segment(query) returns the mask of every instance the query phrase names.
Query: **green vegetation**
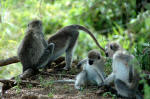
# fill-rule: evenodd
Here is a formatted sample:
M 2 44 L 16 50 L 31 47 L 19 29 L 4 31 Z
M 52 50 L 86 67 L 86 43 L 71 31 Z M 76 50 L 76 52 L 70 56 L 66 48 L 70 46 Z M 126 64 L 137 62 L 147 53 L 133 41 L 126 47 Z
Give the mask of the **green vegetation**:
M 50 92 L 48 95 L 49 98 L 53 98 L 53 93 Z
M 46 39 L 52 34 L 59 30 L 61 28 L 68 25 L 73 24 L 79 24 L 88 27 L 90 31 L 92 31 L 98 40 L 100 44 L 104 47 L 108 41 L 115 40 L 120 42 L 123 47 L 136 56 L 139 61 L 141 68 L 150 72 L 150 12 L 149 10 L 141 12 L 138 15 L 136 12 L 136 0 L 125 0 L 123 1 L 117 0 L 62 0 L 1 0 L 0 3 L 0 44 L 0 59 L 5 59 L 9 57 L 17 55 L 17 48 L 20 42 L 24 36 L 26 27 L 29 21 L 33 19 L 42 19 L 44 27 L 44 31 Z M 81 31 L 75 53 L 74 59 L 86 57 L 86 52 L 92 49 L 97 49 L 97 47 L 93 40 L 85 33 Z M 3 67 L 0 68 L 0 78 L 5 78 L 7 79 L 13 76 L 20 74 L 22 71 L 22 67 L 20 63 L 16 63 L 9 66 Z M 146 94 L 145 99 L 149 99 L 150 97 L 149 93 L 150 87 L 145 83 L 145 90 L 144 90 Z M 109 61 L 106 65 L 106 68 L 108 68 L 108 73 L 111 68 Z M 52 95 L 50 92 L 49 96 L 51 97 Z
M 111 96 L 113 98 L 111 99 L 116 99 L 117 98 L 116 95 L 115 95 L 110 92 L 106 92 L 102 95 L 105 97 Z
M 17 84 L 14 88 L 18 94 L 19 92 L 20 94 L 21 88 L 20 84 L 21 80 L 19 77 L 15 77 L 16 82 Z
M 45 78 L 43 78 L 40 76 L 39 75 L 40 84 L 41 86 L 47 88 L 48 87 L 52 87 L 53 83 L 53 81 L 48 81 L 43 79 Z

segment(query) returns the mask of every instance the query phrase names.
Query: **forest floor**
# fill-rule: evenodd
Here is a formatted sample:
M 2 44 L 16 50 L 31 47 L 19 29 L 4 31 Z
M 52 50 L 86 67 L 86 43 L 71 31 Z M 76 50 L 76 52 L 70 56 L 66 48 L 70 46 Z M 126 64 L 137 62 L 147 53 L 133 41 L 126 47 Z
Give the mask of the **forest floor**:
M 52 82 L 55 80 L 68 79 L 75 79 L 76 74 L 77 74 L 82 70 L 76 69 L 76 67 L 77 61 L 74 61 L 71 70 L 67 71 L 62 70 L 62 69 L 65 65 L 64 58 L 61 58 L 51 64 L 51 69 L 47 69 L 46 72 L 41 72 L 40 74 L 33 76 L 26 80 L 27 81 L 32 81 L 39 83 L 39 85 L 35 86 L 29 83 L 24 86 L 17 84 L 18 85 L 6 91 L 2 99 L 112 99 L 113 96 L 116 96 L 110 93 L 111 92 L 100 93 L 101 91 L 99 93 L 99 88 L 95 86 L 89 86 L 85 88 L 81 91 L 75 89 L 74 87 L 74 83 L 56 83 Z M 118 98 L 116 99 L 120 99 L 122 98 Z

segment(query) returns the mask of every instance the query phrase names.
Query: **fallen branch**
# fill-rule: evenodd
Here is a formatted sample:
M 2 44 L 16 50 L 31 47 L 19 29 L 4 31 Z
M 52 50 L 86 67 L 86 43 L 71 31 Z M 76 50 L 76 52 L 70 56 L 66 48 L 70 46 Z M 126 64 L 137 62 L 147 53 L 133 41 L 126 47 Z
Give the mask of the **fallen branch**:
M 0 60 L 0 67 L 5 66 L 11 64 L 20 62 L 19 57 L 18 56 L 15 56 L 11 57 L 7 59 Z M 65 58 L 64 57 L 60 57 L 54 61 L 57 65 L 58 63 L 63 61 Z
M 34 86 L 40 85 L 40 83 L 34 82 L 33 81 L 21 80 L 22 81 L 18 82 L 20 85 L 32 84 Z M 4 84 L 9 84 L 7 83 L 13 84 L 11 83 L 16 84 L 17 84 L 17 82 L 16 80 L 12 80 L 0 79 L 0 82 Z
M 0 67 L 14 63 L 20 62 L 19 58 L 16 56 L 12 56 L 14 57 L 11 57 L 7 59 L 0 60 Z
M 0 82 L 3 83 L 2 89 L 2 93 L 3 93 L 7 90 L 17 85 L 17 84 L 16 80 L 10 80 L 0 79 Z M 27 84 L 32 84 L 34 86 L 40 85 L 40 83 L 35 82 L 31 81 L 21 80 L 22 81 L 18 82 L 20 86 L 21 85 L 25 86 Z
M 3 83 L 2 90 L 3 95 L 4 94 L 6 90 L 7 90 L 17 85 L 17 84 L 16 80 L 10 80 L 0 79 L 0 82 Z M 40 85 L 40 83 L 35 82 L 31 81 L 21 80 L 19 83 L 18 81 L 19 85 L 24 86 L 27 84 L 32 84 L 34 86 Z

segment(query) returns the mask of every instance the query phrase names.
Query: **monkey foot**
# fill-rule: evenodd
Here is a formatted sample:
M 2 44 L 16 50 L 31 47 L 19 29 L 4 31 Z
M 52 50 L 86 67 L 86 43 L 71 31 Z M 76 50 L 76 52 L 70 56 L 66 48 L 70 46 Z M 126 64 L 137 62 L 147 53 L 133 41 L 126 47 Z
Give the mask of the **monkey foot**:
M 23 72 L 24 73 L 19 76 L 21 80 L 22 79 L 25 79 L 30 77 L 34 74 L 34 70 L 32 69 L 27 69 L 27 70 Z
M 28 69 L 21 74 L 17 76 L 19 78 L 23 80 L 30 77 L 34 75 L 35 73 L 33 69 Z M 13 80 L 17 77 L 12 77 L 11 80 Z
M 34 76 L 34 70 L 32 69 L 27 69 L 27 70 L 23 72 L 23 73 L 18 76 L 19 78 L 23 80 L 32 76 L 33 74 Z
M 67 71 L 70 70 L 70 67 L 65 66 L 65 67 L 62 69 Z

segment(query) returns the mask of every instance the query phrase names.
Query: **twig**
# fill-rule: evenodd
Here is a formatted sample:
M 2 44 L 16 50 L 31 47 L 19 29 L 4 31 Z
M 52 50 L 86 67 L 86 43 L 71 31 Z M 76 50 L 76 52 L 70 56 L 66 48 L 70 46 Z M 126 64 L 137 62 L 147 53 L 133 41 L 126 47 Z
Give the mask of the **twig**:
M 0 67 L 4 66 L 15 63 L 20 62 L 20 61 L 18 56 L 15 56 L 11 57 L 7 59 L 0 60 Z M 60 57 L 54 61 L 56 64 L 64 60 L 66 58 L 62 57 Z
M 7 90 L 17 85 L 17 84 L 16 80 L 10 80 L 0 79 L 0 82 L 3 83 L 2 89 L 2 93 L 3 93 Z M 31 81 L 21 80 L 22 81 L 18 83 L 21 85 L 32 84 L 34 86 L 40 85 L 40 83 L 35 82 Z

